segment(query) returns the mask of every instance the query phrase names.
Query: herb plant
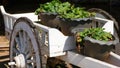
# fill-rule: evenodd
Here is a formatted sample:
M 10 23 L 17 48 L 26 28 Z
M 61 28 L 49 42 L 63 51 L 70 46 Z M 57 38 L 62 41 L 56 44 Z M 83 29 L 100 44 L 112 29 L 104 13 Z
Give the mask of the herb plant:
M 107 41 L 112 40 L 113 36 L 112 38 L 112 34 L 109 33 L 104 31 L 104 28 L 88 28 L 90 29 L 86 29 L 82 32 L 78 32 L 77 35 L 77 42 L 82 42 L 85 36 L 86 37 L 87 36 L 97 40 L 103 41 Z

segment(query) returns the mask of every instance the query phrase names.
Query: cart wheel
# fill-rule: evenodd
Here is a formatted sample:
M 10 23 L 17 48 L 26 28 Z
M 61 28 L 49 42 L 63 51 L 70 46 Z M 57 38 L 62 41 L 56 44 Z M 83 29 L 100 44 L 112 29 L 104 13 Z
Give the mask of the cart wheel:
M 115 18 L 113 18 L 110 14 L 105 11 L 101 9 L 96 8 L 92 8 L 87 11 L 91 12 L 95 12 L 96 13 L 96 17 L 98 17 L 111 20 L 114 21 L 114 32 L 115 30 L 114 35 L 116 36 L 120 39 L 119 29 L 120 31 L 118 23 Z
M 9 65 L 11 65 L 11 68 L 41 68 L 41 62 L 40 55 L 40 51 L 36 35 L 36 32 L 35 27 L 32 22 L 28 19 L 24 17 L 20 17 L 22 18 L 17 19 L 17 21 L 16 21 L 14 26 L 13 29 L 10 40 L 10 61 Z

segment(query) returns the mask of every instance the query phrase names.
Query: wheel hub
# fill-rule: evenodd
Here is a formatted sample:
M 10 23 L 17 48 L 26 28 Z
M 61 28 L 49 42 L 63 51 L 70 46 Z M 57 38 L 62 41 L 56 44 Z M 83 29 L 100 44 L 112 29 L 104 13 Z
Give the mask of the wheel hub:
M 16 64 L 17 67 L 20 68 L 25 68 L 25 58 L 23 54 L 19 54 L 18 56 L 14 57 Z
M 14 57 L 15 62 L 10 62 L 7 64 L 11 65 L 14 65 L 18 68 L 26 68 L 25 59 L 24 55 L 22 54 L 20 54 Z

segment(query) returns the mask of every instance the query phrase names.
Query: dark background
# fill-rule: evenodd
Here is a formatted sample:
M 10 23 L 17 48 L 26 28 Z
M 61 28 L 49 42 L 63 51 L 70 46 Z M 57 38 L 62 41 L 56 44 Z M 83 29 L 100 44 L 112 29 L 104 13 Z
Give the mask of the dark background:
M 79 6 L 84 7 L 87 9 L 94 8 L 98 8 L 102 9 L 106 11 L 116 19 L 119 25 L 120 25 L 119 22 L 120 24 L 120 0 L 60 0 L 63 1 L 68 1 L 72 3 L 73 4 L 75 4 L 75 6 Z M 39 4 L 44 3 L 52 0 L 0 0 L 0 5 L 3 5 L 8 13 L 15 13 L 30 12 L 34 12 L 39 6 Z M 1 23 L 0 23 L 0 35 L 1 33 L 3 34 L 5 33 L 1 32 L 2 31 L 4 30 L 4 26 L 3 22 Z M 0 15 L 0 19 L 2 19 L 1 13 Z
M 85 9 L 87 10 L 91 8 L 98 8 L 102 9 L 106 11 L 111 15 L 114 17 L 112 18 L 115 18 L 118 23 L 118 26 L 120 26 L 120 0 L 61 0 L 62 2 L 67 1 L 71 2 L 69 3 L 76 5 L 74 6 L 79 6 L 87 8 Z M 48 2 L 49 1 L 53 1 L 51 0 L 0 0 L 0 5 L 3 5 L 6 11 L 7 12 L 12 14 L 13 12 L 13 14 L 16 13 L 21 13 L 30 12 L 34 12 L 39 6 L 39 4 Z M 4 35 L 4 25 L 3 18 L 0 12 L 0 35 Z M 120 32 L 120 28 L 118 31 L 119 31 L 118 33 Z

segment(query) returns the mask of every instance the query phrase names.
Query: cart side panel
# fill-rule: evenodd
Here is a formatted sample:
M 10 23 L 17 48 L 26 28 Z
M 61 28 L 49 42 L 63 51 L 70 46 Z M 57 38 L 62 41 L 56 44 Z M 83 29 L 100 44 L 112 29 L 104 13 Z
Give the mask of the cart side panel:
M 72 50 L 76 48 L 76 45 L 75 40 L 73 36 L 68 36 L 62 35 L 64 34 L 57 29 L 48 27 L 37 23 L 33 23 L 37 26 L 38 31 L 40 31 L 39 34 L 40 32 L 39 36 L 40 38 L 40 42 L 42 45 L 40 46 L 44 47 L 40 49 L 42 49 L 42 53 L 45 55 L 48 55 L 49 57 L 53 57 L 65 55 L 66 53 L 66 51 Z M 114 33 L 114 29 L 112 28 L 114 28 L 113 23 L 113 21 L 105 19 L 100 18 L 95 18 L 97 22 L 98 20 L 99 25 L 97 26 L 105 28 L 105 31 L 110 32 L 112 35 Z
M 49 52 L 50 50 L 49 54 L 50 52 L 50 57 L 62 55 L 65 55 L 65 52 L 69 50 L 75 49 L 76 44 L 75 41 L 74 37 L 72 36 L 64 36 L 59 30 L 55 29 L 51 29 L 49 32 Z
M 9 40 L 10 39 L 10 35 L 13 28 L 14 23 L 16 20 L 17 19 L 13 17 L 8 15 L 3 15 L 4 17 L 5 31 L 6 36 Z
M 48 27 L 37 23 L 33 23 L 36 25 L 37 29 L 39 32 L 40 41 L 41 51 L 42 55 L 46 55 L 50 57 L 54 57 L 64 55 L 66 54 L 66 51 L 75 49 L 75 41 L 73 36 L 64 36 L 63 33 L 62 33 L 57 29 Z
M 10 39 L 10 35 L 13 28 L 14 22 L 16 21 L 17 17 L 12 16 L 12 14 L 6 13 L 4 7 L 2 6 L 0 6 L 0 9 L 4 19 L 5 30 L 5 34 L 8 39 Z

